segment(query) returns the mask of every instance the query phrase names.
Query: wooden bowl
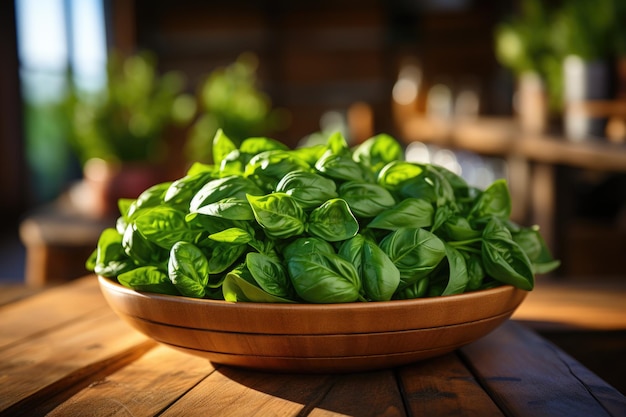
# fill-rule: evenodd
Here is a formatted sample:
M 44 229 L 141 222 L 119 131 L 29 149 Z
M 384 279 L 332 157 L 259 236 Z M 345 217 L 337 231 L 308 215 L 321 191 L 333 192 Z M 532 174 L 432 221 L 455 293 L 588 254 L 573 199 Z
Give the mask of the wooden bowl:
M 298 304 L 238 303 L 136 292 L 104 277 L 98 277 L 101 289 L 108 303 L 117 314 L 141 332 L 159 342 L 189 353 L 205 357 L 215 363 L 260 370 L 288 372 L 348 372 L 389 368 L 448 353 L 487 334 L 509 318 L 528 293 L 510 285 L 452 296 L 382 302 L 335 304 Z

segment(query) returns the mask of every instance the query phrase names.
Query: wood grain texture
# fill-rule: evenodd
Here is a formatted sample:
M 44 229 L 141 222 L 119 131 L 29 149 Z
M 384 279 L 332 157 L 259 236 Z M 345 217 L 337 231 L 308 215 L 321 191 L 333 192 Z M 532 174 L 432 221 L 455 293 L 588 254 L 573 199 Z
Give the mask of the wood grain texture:
M 2 318 L 0 322 L 0 348 L 19 342 L 20 338 L 32 336 L 78 320 L 82 316 L 91 312 L 109 310 L 97 285 L 96 278 L 91 275 L 84 278 L 73 281 L 62 287 L 55 287 L 31 297 L 0 307 L 0 314 Z
M 41 290 L 37 289 L 21 284 L 2 284 L 0 287 L 0 307 L 7 304 L 13 303 L 21 299 L 26 298 L 35 294 Z
M 116 318 L 112 312 L 106 310 L 96 313 L 83 315 L 80 319 L 46 332 L 42 332 L 27 339 L 21 338 L 21 343 L 0 349 L 0 373 L 3 383 L 0 399 L 0 410 L 17 405 L 27 399 L 25 406 L 42 401 L 68 388 L 116 360 L 146 342 L 153 344 L 145 337 Z
M 213 373 L 185 395 L 184 399 L 172 405 L 162 416 L 178 416 L 187 415 L 192 409 L 194 414 L 200 416 L 250 416 L 268 417 L 275 416 L 297 416 L 306 415 L 305 409 L 309 403 L 316 401 L 320 394 L 326 392 L 332 382 L 332 376 L 326 375 L 299 375 L 277 374 L 244 371 L 227 367 L 220 367 L 217 372 Z
M 413 364 L 399 370 L 399 377 L 404 392 L 404 396 L 411 414 L 417 416 L 425 416 L 429 415 L 441 417 L 462 415 L 479 417 L 504 416 L 502 412 L 483 389 L 458 356 L 453 353 L 444 356 Z
M 509 322 L 507 326 L 502 326 L 486 337 L 466 346 L 460 350 L 462 355 L 486 390 L 492 394 L 494 400 L 506 415 L 515 416 L 551 417 L 556 416 L 580 417 L 626 416 L 626 398 L 616 390 L 545 339 L 513 322 Z M 499 346 L 496 350 L 490 346 L 495 343 Z
M 46 415 L 52 417 L 56 416 L 61 417 L 79 415 L 87 409 L 92 417 L 104 416 L 155 415 L 167 408 L 214 371 L 214 367 L 206 360 L 181 353 L 164 346 L 157 346 L 129 365 L 102 379 L 94 382 Z
M 403 403 L 402 394 L 398 385 L 396 376 L 393 371 L 379 371 L 342 375 L 336 376 L 331 388 L 321 400 L 317 403 L 308 416 L 312 417 L 343 416 L 398 417 L 407 415 Z

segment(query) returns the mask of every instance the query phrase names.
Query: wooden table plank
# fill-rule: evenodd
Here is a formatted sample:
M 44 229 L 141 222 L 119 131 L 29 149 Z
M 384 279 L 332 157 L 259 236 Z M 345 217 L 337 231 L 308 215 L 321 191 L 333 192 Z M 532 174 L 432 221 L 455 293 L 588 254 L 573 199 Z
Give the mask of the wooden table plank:
M 47 414 L 48 417 L 61 417 L 79 415 L 89 408 L 89 415 L 93 417 L 103 416 L 156 415 L 167 408 L 197 384 L 213 372 L 214 368 L 208 360 L 183 353 L 162 345 L 159 345 L 134 362 L 101 380 L 93 383 Z
M 8 304 L 13 303 L 21 299 L 26 298 L 35 294 L 41 291 L 41 289 L 33 288 L 23 284 L 16 284 L 11 283 L 7 284 L 0 284 L 0 307 Z
M 331 389 L 307 416 L 311 417 L 348 416 L 395 417 L 406 416 L 401 393 L 398 386 L 396 377 L 393 371 L 366 372 L 353 374 L 337 375 Z
M 616 390 L 555 346 L 535 333 L 514 322 L 510 321 L 487 336 L 461 349 L 462 355 L 478 377 L 480 382 L 507 416 L 518 416 L 547 417 L 562 416 L 575 417 L 626 416 L 626 398 Z
M 21 339 L 70 323 L 91 312 L 99 310 L 103 311 L 109 309 L 101 293 L 95 276 L 91 275 L 59 287 L 55 287 L 25 299 L 0 307 L 0 348 L 16 343 Z
M 122 361 L 137 351 L 143 351 L 156 344 L 123 322 L 109 309 L 97 314 L 87 315 L 69 325 L 25 339 L 23 343 L 15 344 L 0 350 L 0 375 L 2 379 L 0 386 L 0 411 L 13 407 L 17 410 L 26 410 L 58 393 L 70 389 L 78 382 L 107 367 L 116 367 L 118 361 Z
M 233 416 L 260 417 L 283 416 L 303 416 L 307 415 L 308 404 L 314 404 L 331 388 L 333 379 L 330 375 L 307 375 L 273 374 L 243 370 L 227 367 L 220 367 L 166 411 L 162 416 L 178 416 L 189 415 L 193 410 L 193 415 L 226 417 Z
M 465 365 L 456 354 L 452 353 L 447 355 L 412 364 L 399 370 L 400 381 L 403 386 L 404 396 L 409 408 L 411 415 L 420 416 L 432 415 L 440 417 L 459 415 L 461 409 L 463 416 L 487 417 L 492 416 L 503 416 L 502 412 L 485 392 Z

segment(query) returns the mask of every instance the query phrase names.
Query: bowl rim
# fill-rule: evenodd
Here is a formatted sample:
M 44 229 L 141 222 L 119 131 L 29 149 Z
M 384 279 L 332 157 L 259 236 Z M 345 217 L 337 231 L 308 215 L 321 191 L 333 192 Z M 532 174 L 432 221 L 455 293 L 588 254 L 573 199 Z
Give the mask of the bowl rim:
M 459 294 L 398 300 L 365 302 L 359 301 L 343 303 L 282 303 L 260 302 L 235 302 L 220 300 L 188 297 L 180 295 L 172 295 L 138 291 L 125 286 L 107 277 L 96 275 L 101 287 L 105 287 L 109 291 L 113 291 L 135 297 L 159 301 L 192 304 L 199 306 L 206 305 L 227 308 L 235 306 L 243 306 L 254 309 L 289 310 L 307 311 L 332 310 L 338 311 L 347 310 L 353 311 L 357 310 L 368 310 L 373 307 L 388 308 L 439 305 L 443 302 L 452 303 L 475 299 L 479 301 L 488 296 L 512 295 L 517 292 L 529 292 L 509 284 L 504 284 L 492 288 L 470 291 Z

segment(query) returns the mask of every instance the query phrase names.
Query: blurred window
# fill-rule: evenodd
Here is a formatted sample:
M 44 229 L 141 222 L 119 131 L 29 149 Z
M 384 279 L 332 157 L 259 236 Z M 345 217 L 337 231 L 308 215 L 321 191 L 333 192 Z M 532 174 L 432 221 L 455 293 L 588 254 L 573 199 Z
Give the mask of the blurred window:
M 106 42 L 103 5 L 103 0 L 15 0 L 20 70 L 24 111 L 27 160 L 32 180 L 33 198 L 39 202 L 55 198 L 74 177 L 80 174 L 80 170 L 68 146 L 64 120 L 68 116 L 64 113 L 61 105 L 70 85 L 86 90 L 101 89 L 106 83 Z

